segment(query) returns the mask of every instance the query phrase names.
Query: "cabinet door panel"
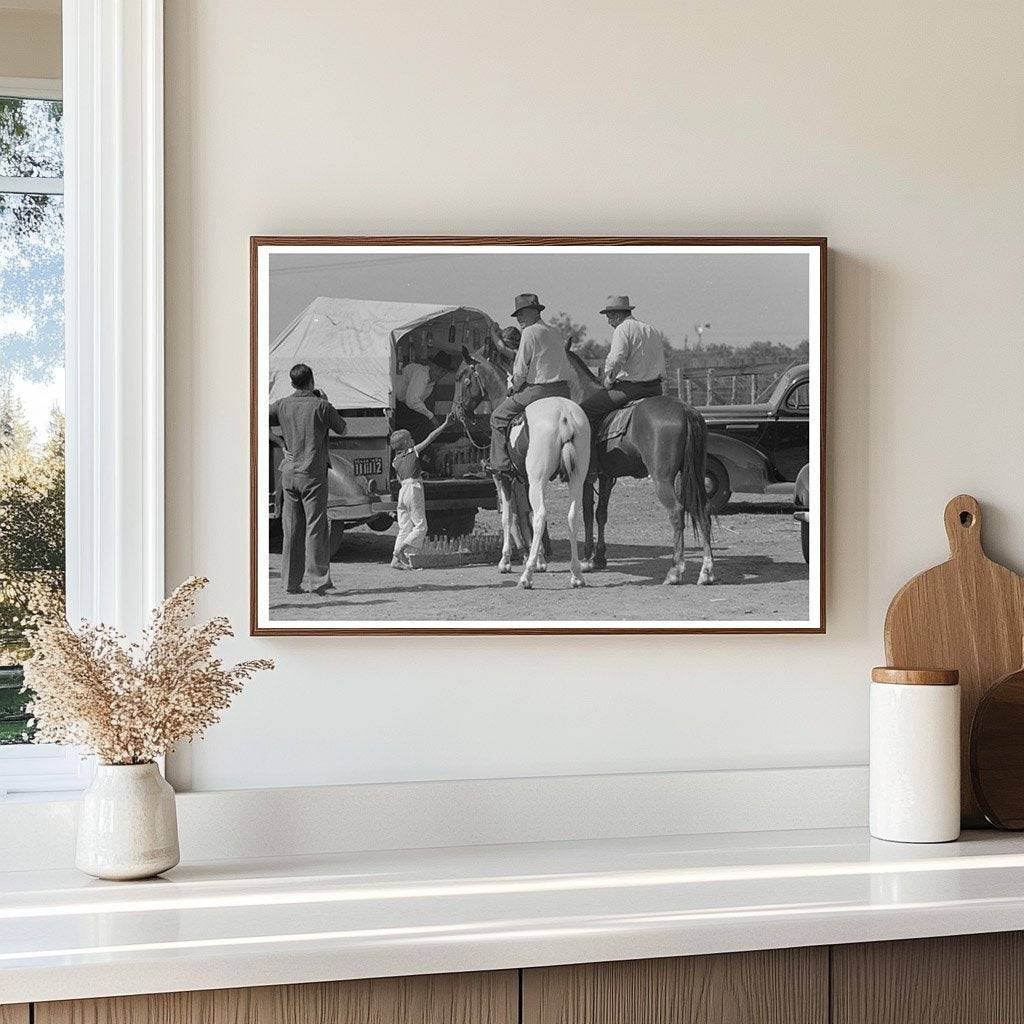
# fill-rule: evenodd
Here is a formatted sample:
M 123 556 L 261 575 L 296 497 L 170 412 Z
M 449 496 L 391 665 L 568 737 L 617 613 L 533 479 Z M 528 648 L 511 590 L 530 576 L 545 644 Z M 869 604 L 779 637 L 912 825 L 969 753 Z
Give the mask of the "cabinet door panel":
M 149 995 L 36 1004 L 35 1024 L 517 1024 L 518 984 L 516 971 L 506 971 L 357 981 Z
M 0 1024 L 28 1024 L 29 1020 L 29 1009 L 27 1004 L 6 1004 L 0 1006 Z
M 533 969 L 523 971 L 523 1024 L 753 1024 L 825 1024 L 828 1018 L 828 967 L 826 947 L 817 947 Z
M 995 933 L 989 934 L 835 946 L 832 950 L 832 996 L 834 1024 L 1024 1024 L 1024 935 L 1020 933 Z

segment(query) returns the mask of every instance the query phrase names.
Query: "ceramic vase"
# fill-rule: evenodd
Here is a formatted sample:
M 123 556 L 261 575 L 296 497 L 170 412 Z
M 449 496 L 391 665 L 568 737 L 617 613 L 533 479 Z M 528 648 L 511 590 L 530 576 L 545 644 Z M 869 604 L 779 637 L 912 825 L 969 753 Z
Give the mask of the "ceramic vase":
M 953 841 L 960 835 L 960 688 L 956 671 L 874 669 L 870 695 L 870 834 L 877 839 L 908 843 L 933 843 Z
M 152 877 L 175 866 L 180 861 L 174 791 L 162 776 L 156 764 L 151 762 L 137 765 L 98 765 L 92 783 L 81 798 L 76 855 L 76 865 L 83 872 L 102 879 L 127 880 Z

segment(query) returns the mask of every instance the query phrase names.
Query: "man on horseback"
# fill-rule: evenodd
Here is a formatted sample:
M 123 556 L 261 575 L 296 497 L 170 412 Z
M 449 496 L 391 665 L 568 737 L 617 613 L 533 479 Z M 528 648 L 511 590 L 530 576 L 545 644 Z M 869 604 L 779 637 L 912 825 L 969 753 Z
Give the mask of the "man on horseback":
M 489 473 L 507 474 L 511 471 L 506 442 L 510 422 L 538 399 L 554 397 L 570 398 L 569 378 L 571 373 L 562 336 L 559 331 L 542 320 L 540 314 L 544 308 L 536 294 L 526 293 L 517 296 L 512 316 L 519 322 L 522 332 L 512 371 L 512 384 L 508 396 L 493 410 L 490 418 L 491 442 Z
M 580 404 L 595 429 L 608 413 L 638 399 L 663 394 L 662 379 L 665 372 L 664 335 L 654 327 L 634 317 L 628 295 L 609 296 L 601 313 L 605 315 L 613 331 L 610 349 L 605 365 L 605 387 L 584 399 Z

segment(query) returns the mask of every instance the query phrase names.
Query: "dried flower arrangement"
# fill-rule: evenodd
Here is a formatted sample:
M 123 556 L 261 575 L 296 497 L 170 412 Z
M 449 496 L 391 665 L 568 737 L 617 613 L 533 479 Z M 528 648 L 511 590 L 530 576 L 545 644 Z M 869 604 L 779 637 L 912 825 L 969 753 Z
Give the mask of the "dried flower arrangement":
M 229 621 L 219 616 L 203 625 L 189 626 L 198 594 L 210 581 L 192 576 L 156 609 L 139 643 L 128 644 L 124 635 L 108 626 L 83 623 L 76 631 L 62 618 L 36 624 L 32 634 L 33 655 L 25 664 L 25 688 L 34 695 L 29 707 L 36 720 L 35 741 L 86 747 L 111 766 L 149 763 L 181 741 L 196 737 L 217 722 L 245 681 L 256 672 L 274 668 L 272 660 L 248 660 L 226 669 L 213 652 L 218 641 L 233 635 Z

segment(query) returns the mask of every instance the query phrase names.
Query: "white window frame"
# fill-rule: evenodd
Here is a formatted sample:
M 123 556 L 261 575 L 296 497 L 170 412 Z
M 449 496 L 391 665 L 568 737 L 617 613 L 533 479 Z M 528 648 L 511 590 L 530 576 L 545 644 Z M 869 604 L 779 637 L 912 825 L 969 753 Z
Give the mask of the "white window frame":
M 65 147 L 65 329 L 67 509 L 66 528 L 68 618 L 105 622 L 135 636 L 164 594 L 163 111 L 163 0 L 63 0 L 63 81 L 6 80 L 8 96 L 19 85 L 37 98 L 60 98 L 63 92 Z M 0 795 L 55 794 L 85 787 L 93 765 L 71 749 L 27 745 L 0 749 Z

